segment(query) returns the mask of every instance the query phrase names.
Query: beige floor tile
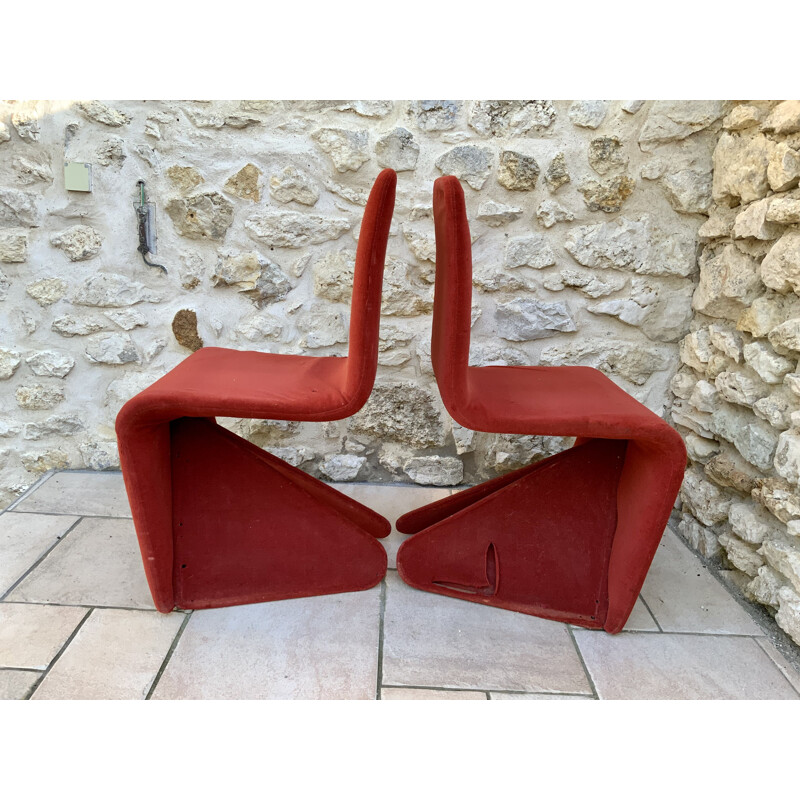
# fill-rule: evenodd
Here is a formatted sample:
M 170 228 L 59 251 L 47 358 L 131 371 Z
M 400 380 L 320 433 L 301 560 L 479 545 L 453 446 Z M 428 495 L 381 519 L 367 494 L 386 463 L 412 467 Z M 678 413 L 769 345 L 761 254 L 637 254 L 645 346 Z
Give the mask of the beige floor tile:
M 81 521 L 8 596 L 9 601 L 36 602 L 152 609 L 153 605 L 145 577 L 137 540 L 132 521 L 123 519 L 96 519 L 88 518 Z
M 452 688 L 591 693 L 590 687 L 566 625 L 526 615 L 416 590 L 404 584 L 396 573 L 387 573 L 387 593 L 384 625 L 383 682 L 390 685 L 426 686 Z
M 490 700 L 499 700 L 503 701 L 510 700 L 594 700 L 595 698 L 590 695 L 554 694 L 540 693 L 512 693 L 490 692 Z
M 758 644 L 762 647 L 796 691 L 800 694 L 800 672 L 791 665 L 788 661 L 768 639 L 762 637 L 757 640 Z
M 25 699 L 36 682 L 39 680 L 41 673 L 36 672 L 9 670 L 0 670 L 0 700 L 21 700 Z
M 130 508 L 121 472 L 70 473 L 70 472 L 55 473 L 28 497 L 15 507 L 14 511 L 71 514 L 82 516 L 100 516 L 131 517 Z
M 0 516 L 0 597 L 48 550 L 79 518 L 75 516 L 59 516 L 6 512 Z
M 748 637 L 675 634 L 623 633 L 613 636 L 601 632 L 575 631 L 576 641 L 601 699 L 800 699 L 787 680 L 755 640 Z
M 649 608 L 665 632 L 684 632 L 756 635 L 761 635 L 761 630 L 720 583 L 712 576 L 694 554 L 667 528 L 642 589 L 641 593 Z
M 447 700 L 487 700 L 485 692 L 467 691 L 454 691 L 429 689 L 385 687 L 381 689 L 381 700 Z
M 333 484 L 335 488 L 382 515 L 392 523 L 392 533 L 381 541 L 387 551 L 389 569 L 396 569 L 396 556 L 398 547 L 410 537 L 396 531 L 394 524 L 398 518 L 409 511 L 439 500 L 450 495 L 452 490 L 446 488 L 348 483 Z
M 330 595 L 200 611 L 193 613 L 153 694 L 153 699 L 374 699 L 376 695 L 380 597 L 379 586 L 364 592 Z
M 641 597 L 638 597 L 636 602 L 632 611 L 623 629 L 627 631 L 650 631 L 655 632 L 659 630 L 658 626 L 646 606 Z
M 164 615 L 157 612 L 110 609 L 95 609 L 31 697 L 36 700 L 61 699 L 144 699 L 154 681 L 185 616 L 180 613 Z
M 71 607 L 22 604 L 5 602 L 0 604 L 0 667 L 45 670 L 49 664 L 87 613 L 87 609 Z

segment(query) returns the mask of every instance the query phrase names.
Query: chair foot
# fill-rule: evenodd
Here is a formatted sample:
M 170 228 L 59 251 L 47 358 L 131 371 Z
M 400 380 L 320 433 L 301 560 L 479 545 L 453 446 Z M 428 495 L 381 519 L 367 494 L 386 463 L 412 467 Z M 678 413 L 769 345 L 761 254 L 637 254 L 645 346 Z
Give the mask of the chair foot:
M 381 581 L 388 565 L 385 550 L 374 538 L 386 536 L 392 528 L 386 519 L 322 482 L 289 465 L 207 419 L 182 418 L 170 423 L 171 445 L 173 530 L 174 541 L 173 584 L 176 607 L 198 609 L 369 589 Z
M 617 521 L 617 491 L 628 441 L 593 439 L 540 462 L 404 515 L 397 523 L 398 530 L 417 533 L 401 545 L 397 557 L 398 573 L 407 584 L 422 590 L 593 628 L 602 628 L 608 605 L 608 564 Z

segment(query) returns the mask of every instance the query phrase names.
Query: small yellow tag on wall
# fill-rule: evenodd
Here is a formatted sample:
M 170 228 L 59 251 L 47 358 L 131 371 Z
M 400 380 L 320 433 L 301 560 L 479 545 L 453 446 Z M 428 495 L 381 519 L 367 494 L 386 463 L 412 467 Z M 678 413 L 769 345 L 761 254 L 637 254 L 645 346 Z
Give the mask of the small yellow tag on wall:
M 92 179 L 91 164 L 79 162 L 64 162 L 64 173 L 65 187 L 67 191 L 92 192 Z

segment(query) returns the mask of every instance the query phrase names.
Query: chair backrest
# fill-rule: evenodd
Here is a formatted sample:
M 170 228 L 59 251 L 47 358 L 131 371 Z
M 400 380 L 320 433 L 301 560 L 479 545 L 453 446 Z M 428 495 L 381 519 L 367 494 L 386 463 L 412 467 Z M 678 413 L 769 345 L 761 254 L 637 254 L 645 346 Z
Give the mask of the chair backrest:
M 365 403 L 371 392 L 376 376 L 383 272 L 390 225 L 394 207 L 397 175 L 394 170 L 384 169 L 378 176 L 373 186 L 365 209 L 358 240 L 351 305 L 347 374 L 345 391 L 349 399 L 360 407 Z
M 457 178 L 445 175 L 434 182 L 433 200 L 436 246 L 436 263 L 431 355 L 435 375 L 445 407 L 467 402 L 467 372 L 469 357 L 472 286 L 472 266 L 471 243 L 463 190 Z

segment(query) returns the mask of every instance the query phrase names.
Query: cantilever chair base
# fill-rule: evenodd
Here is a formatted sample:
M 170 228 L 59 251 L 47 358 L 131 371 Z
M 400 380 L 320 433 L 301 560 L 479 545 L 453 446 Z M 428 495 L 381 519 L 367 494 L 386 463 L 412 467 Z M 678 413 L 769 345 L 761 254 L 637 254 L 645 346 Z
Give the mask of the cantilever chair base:
M 387 569 L 386 551 L 375 539 L 387 536 L 391 525 L 381 516 L 311 476 L 273 456 L 208 419 L 180 418 L 170 423 L 172 495 L 172 597 L 153 592 L 159 610 L 209 608 L 368 589 L 380 582 Z
M 401 545 L 397 559 L 400 577 L 414 588 L 591 628 L 602 628 L 608 604 L 607 570 L 617 518 L 616 496 L 627 444 L 624 440 L 593 439 L 539 462 L 408 513 L 396 521 L 397 530 L 414 536 Z
M 386 550 L 374 538 L 387 536 L 391 528 L 386 520 L 322 482 L 293 467 L 208 420 L 184 418 L 171 423 L 172 452 L 173 524 L 175 546 L 173 581 L 176 605 L 183 608 L 204 608 L 367 589 L 377 584 L 386 572 Z

